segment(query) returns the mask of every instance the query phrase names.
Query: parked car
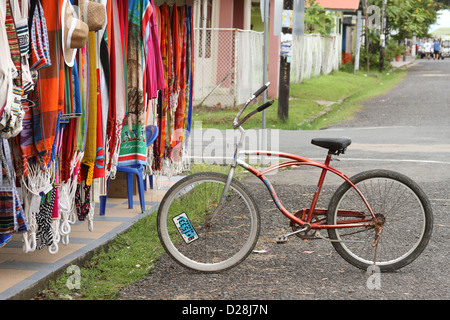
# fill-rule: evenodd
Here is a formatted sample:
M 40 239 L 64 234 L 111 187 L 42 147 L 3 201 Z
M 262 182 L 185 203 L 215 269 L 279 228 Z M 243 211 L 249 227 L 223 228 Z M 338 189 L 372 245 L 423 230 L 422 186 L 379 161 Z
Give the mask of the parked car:
M 441 41 L 440 52 L 440 57 L 443 61 L 444 58 L 449 58 L 450 56 L 450 36 L 446 36 L 447 40 L 443 37 Z

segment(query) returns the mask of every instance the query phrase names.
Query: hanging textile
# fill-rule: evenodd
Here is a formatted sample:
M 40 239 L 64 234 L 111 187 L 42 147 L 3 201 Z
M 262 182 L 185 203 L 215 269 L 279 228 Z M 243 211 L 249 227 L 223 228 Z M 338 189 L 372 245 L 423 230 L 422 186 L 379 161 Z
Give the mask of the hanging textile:
M 177 26 L 179 29 L 179 35 L 180 39 L 178 43 L 176 56 L 179 61 L 176 68 L 177 72 L 178 97 L 177 106 L 174 115 L 174 131 L 171 145 L 173 162 L 176 163 L 181 163 L 182 159 L 182 151 L 184 132 L 184 124 L 186 100 L 186 46 L 187 42 L 186 35 L 185 12 L 185 7 L 179 7 Z
M 127 94 L 128 98 L 127 103 L 127 116 L 122 131 L 119 159 L 119 165 L 146 164 L 147 148 L 146 142 L 145 123 L 144 89 L 143 90 L 144 73 L 144 56 L 142 23 L 144 14 L 144 10 L 147 6 L 149 0 L 128 0 L 128 10 L 129 14 L 128 19 L 128 34 L 127 57 Z
M 97 72 L 96 64 L 97 60 L 96 55 L 96 49 L 95 32 L 89 32 L 88 51 L 89 60 L 88 69 L 89 84 L 88 91 L 88 117 L 86 137 L 86 144 L 85 151 L 82 163 L 87 166 L 86 177 L 86 182 L 87 186 L 91 186 L 94 173 L 94 169 L 97 149 L 97 117 L 98 113 L 97 100 L 98 89 Z
M 60 9 L 64 0 L 58 0 L 55 6 L 55 2 L 44 1 L 41 5 L 48 33 L 48 48 L 51 65 L 40 70 L 38 82 L 40 90 L 39 94 L 40 104 L 35 107 L 40 112 L 35 114 L 36 118 L 35 122 L 39 121 L 39 127 L 35 131 L 35 142 L 38 153 L 38 159 L 41 164 L 45 166 L 48 164 L 57 129 L 56 126 L 59 112 L 63 112 L 64 90 L 64 60 L 62 59 L 60 47 L 61 41 L 61 31 L 59 23 Z
M 21 54 L 13 12 L 14 11 L 16 15 L 20 15 L 20 11 L 13 8 L 10 0 L 7 0 L 5 10 L 5 30 L 6 28 L 10 57 L 14 65 L 12 77 L 12 85 L 10 90 L 11 97 L 10 104 L 6 105 L 2 110 L 0 124 L 1 129 L 0 134 L 1 138 L 6 138 L 15 137 L 22 129 L 22 121 L 24 113 L 23 109 L 21 105 L 21 100 L 24 92 L 22 86 L 22 73 Z
M 97 146 L 97 149 L 102 148 L 103 155 L 97 155 L 97 157 L 103 156 L 102 160 L 102 164 L 96 164 L 96 166 L 103 166 L 103 168 L 96 168 L 104 171 L 99 175 L 105 177 L 105 181 L 102 182 L 104 187 L 106 182 L 106 174 L 107 172 L 105 166 L 108 161 L 109 155 L 106 132 L 107 130 L 107 124 L 109 107 L 110 81 L 110 67 L 109 54 L 107 25 L 108 13 L 108 0 L 101 0 L 100 2 L 104 7 L 106 11 L 105 14 L 105 25 L 98 31 L 97 35 L 98 61 L 98 78 L 100 82 L 99 89 L 100 92 L 99 97 L 100 101 L 99 106 L 101 110 L 101 122 L 102 144 Z M 106 190 L 102 190 L 101 194 L 106 196 Z M 98 162 L 96 158 L 96 163 Z
M 162 62 L 160 47 L 159 34 L 157 20 L 159 8 L 154 6 L 153 0 L 147 3 L 147 7 L 145 10 L 143 21 L 143 27 L 146 59 L 145 70 L 145 79 L 147 99 L 153 99 L 157 98 L 159 90 L 163 90 L 166 88 L 164 78 L 164 72 Z
M 186 54 L 187 55 L 186 62 L 186 78 L 187 84 L 186 89 L 187 95 L 186 99 L 187 108 L 186 112 L 185 133 L 185 143 L 187 144 L 188 139 L 191 129 L 193 106 L 193 90 L 194 82 L 193 84 L 194 64 L 194 57 L 193 50 L 194 46 L 193 39 L 193 24 L 192 7 L 186 5 L 186 31 L 187 35 Z
M 183 169 L 183 152 L 185 148 L 191 125 L 192 113 L 192 83 L 193 61 L 192 48 L 193 40 L 191 6 L 186 5 L 179 7 L 175 4 L 169 7 L 164 2 L 156 12 L 155 18 L 159 27 L 160 41 L 160 48 L 164 73 L 165 89 L 160 92 L 157 101 L 157 122 L 160 130 L 159 135 L 154 144 L 153 155 L 153 171 L 170 176 L 179 172 Z
M 0 28 L 0 53 L 2 58 L 0 60 L 0 130 L 6 126 L 8 119 L 4 115 L 5 110 L 10 110 L 13 99 L 13 79 L 17 71 L 12 58 L 9 44 L 7 31 L 6 28 Z M 6 11 L 6 3 L 0 3 L 0 25 L 5 25 Z
M 172 174 L 177 172 L 183 159 L 183 147 L 190 128 L 190 118 L 192 107 L 192 25 L 191 6 L 166 5 L 156 6 L 153 0 L 6 0 L 0 2 L 1 25 L 6 25 L 0 32 L 0 136 L 9 138 L 14 169 L 21 188 L 21 195 L 15 204 L 19 212 L 22 204 L 23 216 L 17 215 L 16 223 L 28 226 L 23 234 L 24 253 L 46 248 L 53 254 L 57 252 L 59 243 L 68 244 L 71 225 L 78 221 L 87 220 L 91 232 L 95 203 L 106 191 L 106 179 L 114 178 L 117 165 L 141 164 L 155 170 L 155 174 Z M 160 133 L 152 148 L 148 149 L 146 139 L 146 127 L 150 124 L 157 124 Z M 0 247 L 8 241 L 8 237 L 1 237 Z
M 156 155 L 159 158 L 156 163 L 157 167 L 154 169 L 161 170 L 162 168 L 162 162 L 166 155 L 165 151 L 166 149 L 166 141 L 167 117 L 170 105 L 171 91 L 173 87 L 172 82 L 172 69 L 171 46 L 170 17 L 168 7 L 165 3 L 161 7 L 161 21 L 160 25 L 161 31 L 161 37 L 160 41 L 161 49 L 161 54 L 164 71 L 165 89 L 162 93 L 160 101 L 158 114 L 159 120 L 159 133 L 158 142 L 159 148 Z
M 122 1 L 111 0 L 111 13 L 112 21 L 111 25 L 110 68 L 111 81 L 110 94 L 110 100 L 107 127 L 107 136 L 109 137 L 108 146 L 110 157 L 107 167 L 112 177 L 115 177 L 115 171 L 118 161 L 119 150 L 123 121 L 125 117 L 127 101 L 125 87 L 125 67 L 123 57 L 125 49 L 123 39 L 124 30 L 123 25 L 123 18 L 121 19 L 119 15 L 119 8 L 123 7 Z

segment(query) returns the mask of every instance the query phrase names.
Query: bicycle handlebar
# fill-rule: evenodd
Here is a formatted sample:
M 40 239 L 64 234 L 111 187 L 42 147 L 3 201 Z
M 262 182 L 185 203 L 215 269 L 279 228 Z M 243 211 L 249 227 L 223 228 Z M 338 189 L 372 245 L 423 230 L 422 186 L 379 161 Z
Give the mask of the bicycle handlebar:
M 251 100 L 255 99 L 257 97 L 267 89 L 270 84 L 270 82 L 268 82 L 259 89 L 254 93 L 252 98 Z
M 274 100 L 271 100 L 262 105 L 257 108 L 257 111 L 260 112 L 271 106 L 274 102 Z
M 239 118 L 250 102 L 260 95 L 262 93 L 269 87 L 270 83 L 271 82 L 268 82 L 255 92 L 249 100 L 248 100 L 237 114 L 233 122 L 233 128 L 235 129 L 240 126 L 252 116 L 257 113 L 262 111 L 271 106 L 274 102 L 274 100 L 271 100 L 258 107 L 258 108 L 251 112 L 240 121 L 239 122 Z

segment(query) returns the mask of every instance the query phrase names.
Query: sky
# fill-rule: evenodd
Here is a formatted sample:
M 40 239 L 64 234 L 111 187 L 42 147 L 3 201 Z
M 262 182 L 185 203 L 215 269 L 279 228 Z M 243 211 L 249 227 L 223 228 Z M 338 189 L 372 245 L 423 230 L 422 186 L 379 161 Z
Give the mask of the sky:
M 438 16 L 438 19 L 436 24 L 430 26 L 429 31 L 431 32 L 442 27 L 449 28 L 450 28 L 450 10 L 441 10 L 438 12 L 443 13 Z

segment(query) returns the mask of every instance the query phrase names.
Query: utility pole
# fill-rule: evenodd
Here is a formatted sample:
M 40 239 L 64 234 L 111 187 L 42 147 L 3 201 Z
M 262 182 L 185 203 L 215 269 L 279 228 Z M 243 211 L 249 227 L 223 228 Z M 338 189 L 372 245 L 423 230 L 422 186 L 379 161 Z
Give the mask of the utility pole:
M 268 74 L 267 76 L 268 70 L 268 56 L 269 34 L 269 10 L 270 0 L 263 0 L 263 10 L 264 32 L 264 41 L 263 64 L 263 84 L 267 84 Z M 266 129 L 266 110 L 262 110 L 262 129 Z M 267 102 L 267 90 L 263 92 L 263 103 Z
M 359 71 L 360 52 L 361 42 L 361 31 L 362 25 L 361 16 L 361 12 L 359 9 L 357 12 L 357 21 L 356 40 L 355 54 L 354 71 L 355 75 L 357 71 L 358 69 Z
M 383 0 L 382 13 L 381 19 L 380 40 L 380 62 L 379 69 L 381 73 L 384 69 L 385 48 L 385 18 L 386 4 L 387 0 Z
M 292 44 L 292 26 L 289 21 L 293 18 L 293 0 L 283 0 L 283 19 L 281 40 L 280 63 L 279 78 L 278 101 L 278 119 L 284 122 L 288 120 L 289 106 L 290 75 L 290 70 L 291 54 L 290 52 Z
M 369 42 L 368 27 L 368 23 L 367 0 L 365 0 L 364 4 L 365 16 L 365 32 L 366 52 L 367 68 L 367 72 L 369 75 L 369 63 L 370 65 L 369 58 Z

